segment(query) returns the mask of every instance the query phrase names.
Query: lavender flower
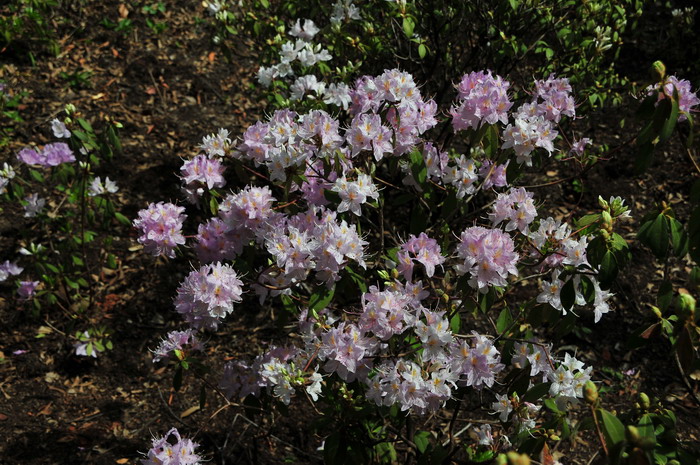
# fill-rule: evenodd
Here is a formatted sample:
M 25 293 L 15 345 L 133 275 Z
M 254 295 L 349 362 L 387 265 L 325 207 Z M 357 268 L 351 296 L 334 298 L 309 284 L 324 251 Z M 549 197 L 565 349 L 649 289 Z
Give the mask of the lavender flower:
M 24 163 L 32 165 L 49 166 L 57 166 L 63 163 L 73 162 L 75 161 L 75 157 L 69 146 L 61 141 L 57 143 L 47 144 L 41 152 L 38 152 L 31 148 L 24 148 L 18 153 L 17 158 Z
M 30 300 L 34 295 L 39 284 L 39 281 L 21 281 L 17 292 L 21 300 Z
M 203 345 L 197 338 L 194 331 L 191 328 L 184 331 L 172 331 L 168 333 L 167 338 L 162 340 L 157 348 L 153 352 L 154 356 L 153 363 L 159 362 L 164 359 L 170 359 L 174 353 L 176 358 L 181 358 L 179 352 L 183 353 L 188 349 L 192 351 L 200 351 L 203 349 Z
M 142 235 L 138 238 L 138 242 L 144 245 L 146 251 L 156 256 L 161 255 L 165 255 L 171 258 L 175 257 L 174 249 L 177 245 L 181 245 L 185 243 L 185 239 L 182 233 L 182 226 L 186 217 L 183 213 L 185 209 L 170 203 L 159 202 L 158 204 L 151 203 L 147 209 L 141 210 L 138 214 L 139 218 L 133 221 L 134 227 L 140 229 Z
M 151 448 L 147 453 L 147 459 L 141 459 L 142 465 L 200 465 L 202 457 L 195 453 L 195 449 L 200 445 L 187 438 L 182 438 L 176 428 L 173 428 L 162 437 L 153 439 Z M 168 440 L 172 438 L 176 439 L 174 443 Z
M 190 273 L 178 289 L 175 301 L 175 307 L 178 313 L 182 314 L 190 326 L 196 329 L 216 329 L 220 320 L 233 311 L 233 304 L 242 301 L 242 283 L 231 266 L 218 263 L 206 265 L 199 269 Z

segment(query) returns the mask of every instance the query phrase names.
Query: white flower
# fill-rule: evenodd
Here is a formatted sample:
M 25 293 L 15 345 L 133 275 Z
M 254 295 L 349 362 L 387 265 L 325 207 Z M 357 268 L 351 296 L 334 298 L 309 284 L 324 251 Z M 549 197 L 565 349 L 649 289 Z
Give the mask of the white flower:
M 320 30 L 311 19 L 304 19 L 303 28 L 300 24 L 300 19 L 297 19 L 295 25 L 290 29 L 289 34 L 295 37 L 297 37 L 306 41 L 310 41 Z
M 51 123 L 51 128 L 53 133 L 55 137 L 60 138 L 71 138 L 71 132 L 69 131 L 64 123 L 57 119 L 53 119 Z
M 96 177 L 91 184 L 88 190 L 88 196 L 96 196 L 101 195 L 107 193 L 116 193 L 119 189 L 117 185 L 107 177 L 106 177 L 103 185 L 100 177 Z
M 24 199 L 27 203 L 24 207 L 25 211 L 24 216 L 29 218 L 34 217 L 42 211 L 45 205 L 45 199 L 38 197 L 38 194 L 34 193 L 28 196 Z

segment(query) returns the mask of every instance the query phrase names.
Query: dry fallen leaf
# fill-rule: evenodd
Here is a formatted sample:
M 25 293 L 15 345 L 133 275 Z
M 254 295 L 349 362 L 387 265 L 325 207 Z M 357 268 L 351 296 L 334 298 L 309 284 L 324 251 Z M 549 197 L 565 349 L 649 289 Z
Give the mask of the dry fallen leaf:
M 195 406 L 189 408 L 183 412 L 180 416 L 182 418 L 184 418 L 192 414 L 200 409 L 199 405 L 195 405 Z
M 129 13 L 129 11 L 125 4 L 120 4 L 118 7 L 118 9 L 120 17 L 124 19 L 128 17 Z

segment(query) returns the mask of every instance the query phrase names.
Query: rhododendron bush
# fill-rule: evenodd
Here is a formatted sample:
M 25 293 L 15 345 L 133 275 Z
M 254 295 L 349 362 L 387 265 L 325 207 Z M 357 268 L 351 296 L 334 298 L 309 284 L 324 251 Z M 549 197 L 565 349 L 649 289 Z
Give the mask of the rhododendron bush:
M 326 437 L 324 449 L 328 462 L 347 449 L 360 461 L 380 457 L 385 449 L 396 455 L 394 432 L 410 419 L 458 410 L 463 403 L 501 421 L 473 431 L 480 439 L 467 453 L 493 454 L 513 448 L 536 454 L 556 434 L 570 435 L 565 412 L 585 398 L 594 409 L 592 371 L 571 352 L 559 350 L 551 336 L 569 331 L 582 319 L 597 323 L 613 310 L 610 285 L 629 255 L 627 243 L 614 229 L 631 214 L 623 198 L 599 199 L 600 211 L 579 219 L 553 217 L 535 191 L 522 184 L 528 172 L 552 163 L 567 163 L 579 171 L 599 160 L 592 141 L 576 134 L 576 107 L 567 78 L 553 75 L 535 81 L 524 99 L 513 100 L 509 81 L 489 71 L 470 72 L 456 83 L 453 105 L 440 109 L 406 72 L 393 68 L 379 75 L 358 77 L 334 112 L 279 110 L 249 127 L 237 140 L 225 129 L 204 137 L 200 154 L 182 164 L 182 205 L 154 203 L 134 221 L 147 252 L 165 257 L 191 249 L 199 260 L 178 290 L 174 305 L 188 330 L 171 332 L 156 350 L 154 361 L 168 359 L 176 362 L 176 389 L 183 381 L 183 372 L 191 369 L 200 378 L 202 362 L 219 372 L 218 391 L 231 403 L 259 401 L 268 408 L 306 401 L 344 421 L 372 425 L 374 446 L 333 433 Z M 283 309 L 296 323 L 285 327 L 289 335 L 251 359 L 234 357 L 229 363 L 201 358 L 202 341 L 233 312 L 259 312 L 271 307 Z M 439 460 L 456 453 L 457 441 L 450 426 L 447 433 L 416 437 L 404 445 Z M 669 83 L 689 106 L 697 104 L 692 94 Z M 186 242 L 183 228 L 198 231 Z M 611 414 L 599 408 L 593 416 Z M 570 134 L 561 133 L 566 119 Z M 543 331 L 543 322 L 557 331 Z

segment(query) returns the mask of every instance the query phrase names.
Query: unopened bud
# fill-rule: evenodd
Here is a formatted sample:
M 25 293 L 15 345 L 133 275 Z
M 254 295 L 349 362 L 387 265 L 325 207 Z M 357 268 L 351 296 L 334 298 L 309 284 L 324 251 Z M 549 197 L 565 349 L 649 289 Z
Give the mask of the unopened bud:
M 519 454 L 515 451 L 511 451 L 507 453 L 508 461 L 510 465 L 530 465 L 530 458 L 525 454 Z
M 664 64 L 659 60 L 658 60 L 653 63 L 652 67 L 652 71 L 654 76 L 654 79 L 656 79 L 660 81 L 664 80 L 666 76 L 666 68 Z
M 496 465 L 506 465 L 507 463 L 507 458 L 505 454 L 501 453 L 496 457 L 495 464 Z
M 633 444 L 638 444 L 640 437 L 638 429 L 634 426 L 632 425 L 628 425 L 626 429 L 626 434 L 627 440 Z
M 642 393 L 639 394 L 639 402 L 641 407 L 646 410 L 650 408 L 650 400 L 647 394 L 646 394 L 642 392 Z
M 553 435 L 549 435 L 549 439 L 555 441 L 560 441 L 561 438 L 557 435 L 555 434 L 551 434 Z
M 609 205 L 608 201 L 603 198 L 599 194 L 598 201 L 599 205 L 602 209 L 607 210 L 609 209 Z
M 677 304 L 679 308 L 681 315 L 686 319 L 694 319 L 694 315 L 696 306 L 696 301 L 694 297 L 688 293 L 686 289 L 681 289 L 677 298 Z
M 589 379 L 584 386 L 584 398 L 587 403 L 591 405 L 595 405 L 598 400 L 598 393 L 597 388 L 594 383 Z
M 612 229 L 612 218 L 608 210 L 602 212 L 601 216 L 603 221 L 603 226 L 606 230 L 611 231 Z

